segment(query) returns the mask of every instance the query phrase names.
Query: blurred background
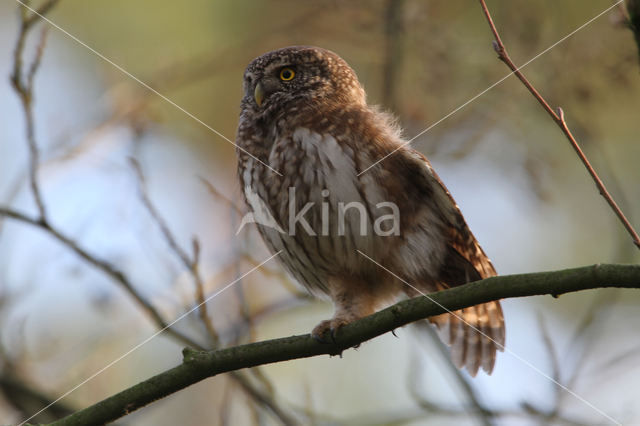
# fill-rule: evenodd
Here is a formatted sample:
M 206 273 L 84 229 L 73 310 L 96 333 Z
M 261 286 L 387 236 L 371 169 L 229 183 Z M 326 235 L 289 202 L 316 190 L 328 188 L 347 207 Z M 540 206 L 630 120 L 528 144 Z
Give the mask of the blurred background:
M 187 1 L 61 0 L 47 16 L 90 49 L 50 25 L 40 25 L 29 34 L 24 51 L 25 69 L 37 48 L 41 27 L 49 32 L 33 90 L 35 133 L 41 159 L 38 176 L 49 223 L 92 256 L 114 266 L 168 323 L 235 280 L 235 284 L 174 325 L 180 335 L 209 348 L 304 333 L 333 312 L 329 303 L 310 299 L 273 261 L 237 280 L 269 256 L 253 226 L 235 234 L 245 209 L 236 177 L 234 146 L 206 126 L 234 140 L 244 68 L 251 59 L 269 50 L 295 44 L 317 45 L 338 52 L 356 71 L 372 102 L 394 113 L 410 139 L 506 75 L 509 69 L 496 58 L 489 29 L 477 1 L 357 0 Z M 637 396 L 640 391 L 640 293 L 610 289 L 569 294 L 553 300 L 550 296 L 504 301 L 509 353 L 500 353 L 493 375 L 472 378 L 452 367 L 442 349 L 423 326 L 409 326 L 344 353 L 343 358 L 315 357 L 208 379 L 119 420 L 119 424 L 151 425 L 252 424 L 501 424 L 609 424 L 607 418 L 548 379 L 552 378 L 623 424 L 640 424 Z M 501 274 L 560 269 L 598 263 L 639 263 L 640 256 L 559 129 L 518 80 L 510 77 L 416 139 L 412 145 L 428 156 L 458 202 L 470 226 Z M 123 285 L 38 227 L 0 216 L 0 424 L 18 424 L 159 330 Z M 622 9 L 616 7 L 527 66 L 523 71 L 552 106 L 562 106 L 573 133 L 632 223 L 640 227 L 639 60 L 632 33 L 624 26 Z M 0 11 L 0 205 L 36 218 L 38 213 L 29 185 L 29 159 L 24 110 L 9 81 L 20 18 L 18 2 L 3 0 Z M 603 0 L 526 1 L 488 2 L 493 18 L 516 65 L 524 63 L 613 4 Z M 184 339 L 165 333 L 144 344 L 31 421 L 44 421 L 91 404 L 180 363 Z M 179 108 L 141 85 L 110 61 L 172 100 Z M 185 257 L 197 261 L 197 268 L 188 267 Z M 136 158 L 143 180 L 129 159 Z

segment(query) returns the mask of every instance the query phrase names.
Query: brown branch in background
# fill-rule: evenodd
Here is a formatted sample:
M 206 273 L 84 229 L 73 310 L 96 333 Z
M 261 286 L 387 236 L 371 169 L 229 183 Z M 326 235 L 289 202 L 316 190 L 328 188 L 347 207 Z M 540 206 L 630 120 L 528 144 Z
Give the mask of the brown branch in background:
M 437 415 L 447 417 L 461 418 L 461 420 L 469 420 L 476 414 L 483 425 L 493 425 L 495 420 L 501 420 L 499 424 L 509 424 L 510 418 L 521 418 L 531 421 L 533 418 L 539 420 L 541 424 L 550 424 L 548 420 L 552 419 L 554 425 L 585 426 L 597 426 L 597 422 L 587 423 L 581 419 L 575 419 L 555 413 L 552 415 L 529 404 L 525 406 L 525 410 L 511 409 L 495 407 L 490 409 L 472 400 L 470 406 L 464 406 L 453 405 L 447 406 L 429 399 L 420 392 L 418 380 L 423 375 L 415 372 L 421 367 L 417 366 L 409 369 L 410 373 L 408 378 L 409 386 L 409 392 L 416 404 L 428 415 Z M 407 421 L 425 419 L 424 415 L 414 414 L 403 420 Z M 371 424 L 371 421 L 361 420 L 353 422 L 353 424 Z M 445 354 L 447 363 L 459 372 L 451 362 L 446 352 Z M 388 421 L 394 424 L 399 423 L 395 416 L 385 416 L 396 421 Z M 374 418 L 379 419 L 381 414 L 377 414 Z M 388 424 L 381 421 L 375 424 Z M 422 323 L 415 323 L 422 328 Z M 472 387 L 468 385 L 472 391 Z
M 203 348 L 198 344 L 190 338 L 168 326 L 168 324 L 154 307 L 135 288 L 124 273 L 108 262 L 90 253 L 79 245 L 76 241 L 69 237 L 53 226 L 45 219 L 35 219 L 17 211 L 4 207 L 0 206 L 0 216 L 4 216 L 39 228 L 44 231 L 76 254 L 85 261 L 100 270 L 119 284 L 137 303 L 159 328 L 164 330 L 167 334 L 171 335 L 184 344 L 197 348 Z
M 540 314 L 538 316 L 538 322 L 542 337 L 542 340 L 548 354 L 550 365 L 551 363 L 551 377 L 554 382 L 559 383 L 564 383 L 561 374 L 560 364 L 556 348 L 550 335 L 544 315 Z M 550 422 L 560 415 L 562 389 L 557 386 L 553 386 L 554 396 L 554 406 L 547 414 L 545 421 Z M 526 401 L 523 402 L 523 403 L 527 412 L 537 411 L 532 404 Z M 568 386 L 566 387 L 573 388 Z
M 462 371 L 455 366 L 451 360 L 449 350 L 437 335 L 435 330 L 428 322 L 416 322 L 414 325 L 418 331 L 429 336 L 433 345 L 437 348 L 440 356 L 448 367 L 449 373 L 453 376 L 459 387 L 466 397 L 470 406 L 465 409 L 466 412 L 477 415 L 479 423 L 485 426 L 490 426 L 494 424 L 493 419 L 494 413 L 481 403 L 473 387 L 463 375 Z M 412 394 L 416 400 L 423 408 L 436 412 L 436 408 L 441 409 L 434 403 L 429 404 L 426 399 L 419 397 L 419 392 L 417 392 L 416 386 L 411 386 L 414 390 Z M 415 375 L 411 375 L 411 380 L 415 379 Z
M 581 373 L 584 373 L 587 368 L 587 361 L 593 360 L 594 347 L 603 340 L 597 339 L 597 333 L 603 331 L 602 326 L 615 311 L 614 307 L 616 301 L 620 295 L 620 291 L 612 290 L 605 291 L 601 290 L 593 299 L 580 322 L 577 326 L 567 348 L 566 355 L 574 357 L 578 354 L 571 376 L 565 380 L 567 387 L 573 389 L 581 378 Z M 566 398 L 565 393 L 557 393 L 556 411 Z
M 201 320 L 205 327 L 214 347 L 217 347 L 219 343 L 219 336 L 213 325 L 212 319 L 208 312 L 207 302 L 205 298 L 204 282 L 201 276 L 199 267 L 200 263 L 200 244 L 198 239 L 194 236 L 192 239 L 192 244 L 193 258 L 190 266 L 190 270 L 193 277 L 196 288 L 196 302 L 199 306 L 198 313 Z
M 255 341 L 254 322 L 254 318 L 251 314 L 251 311 L 245 293 L 239 267 L 239 263 L 238 261 L 234 263 L 234 276 L 239 280 L 234 287 L 234 290 L 239 300 L 240 307 L 239 308 L 241 318 L 240 321 L 244 327 L 231 327 L 232 332 L 236 328 L 237 332 L 233 334 L 233 342 L 231 345 L 237 344 L 241 336 L 241 329 L 246 327 L 249 342 Z M 255 367 L 248 370 L 252 376 L 262 385 L 265 392 L 269 394 L 275 394 L 275 387 L 266 374 L 260 367 Z
M 566 122 L 563 111 L 559 106 L 555 111 L 526 78 L 517 66 L 512 61 L 501 39 L 484 0 L 479 0 L 482 9 L 495 39 L 493 45 L 499 59 L 503 61 L 513 72 L 548 113 L 560 128 L 569 141 L 594 181 L 600 193 L 605 199 L 624 226 L 632 238 L 634 244 L 640 249 L 640 237 L 622 211 L 612 197 L 584 154 L 577 141 L 572 134 Z
M 152 203 L 148 195 L 145 178 L 140 165 L 136 159 L 130 158 L 132 166 L 137 175 L 142 202 L 160 229 L 169 246 L 192 275 L 196 289 L 196 302 L 199 306 L 198 311 L 199 316 L 206 329 L 212 344 L 211 348 L 217 348 L 219 344 L 219 335 L 214 327 L 205 302 L 204 285 L 199 269 L 200 245 L 196 237 L 192 238 L 193 254 L 192 258 L 181 248 L 166 222 Z M 273 393 L 273 386 L 261 372 L 251 368 L 253 373 L 262 383 L 265 388 L 264 392 L 257 389 L 246 376 L 238 372 L 231 372 L 231 378 L 238 383 L 245 393 L 254 400 L 269 408 L 279 419 L 285 425 L 295 423 L 286 412 L 278 406 L 270 395 Z M 211 189 L 216 189 L 206 181 L 202 179 Z
M 212 347 L 217 347 L 219 340 L 218 334 L 214 327 L 208 311 L 207 305 L 204 294 L 204 284 L 199 269 L 200 246 L 198 240 L 194 237 L 192 241 L 193 251 L 193 255 L 189 256 L 178 243 L 165 220 L 160 214 L 151 201 L 148 194 L 146 186 L 146 181 L 139 162 L 135 158 L 130 158 L 130 162 L 137 176 L 140 195 L 143 204 L 160 229 L 163 236 L 171 249 L 180 260 L 185 268 L 189 271 L 193 278 L 196 292 L 196 303 L 198 306 L 198 314 L 212 342 Z
M 29 177 L 31 191 L 38 210 L 40 220 L 46 220 L 46 211 L 38 182 L 37 176 L 40 160 L 38 145 L 36 141 L 33 113 L 33 104 L 34 100 L 33 89 L 35 76 L 40 65 L 46 41 L 46 31 L 43 30 L 33 59 L 25 76 L 23 57 L 26 39 L 29 31 L 39 20 L 41 16 L 45 14 L 54 7 L 58 0 L 48 0 L 34 13 L 29 14 L 26 4 L 18 1 L 24 7 L 20 7 L 20 24 L 18 36 L 14 49 L 14 60 L 10 80 L 14 89 L 20 100 L 24 111 L 26 122 L 26 131 L 29 154 Z
M 239 216 L 242 216 L 246 213 L 239 207 L 238 207 L 236 203 L 226 196 L 219 191 L 213 184 L 203 177 L 199 176 L 199 178 L 203 184 L 214 198 L 220 199 L 223 202 L 232 208 Z

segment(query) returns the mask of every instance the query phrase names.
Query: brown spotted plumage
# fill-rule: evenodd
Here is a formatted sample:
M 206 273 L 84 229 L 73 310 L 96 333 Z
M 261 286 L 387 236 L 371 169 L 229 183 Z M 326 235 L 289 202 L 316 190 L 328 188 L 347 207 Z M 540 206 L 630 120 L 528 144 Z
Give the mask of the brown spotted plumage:
M 366 104 L 365 93 L 353 70 L 337 54 L 315 47 L 294 46 L 267 53 L 250 62 L 244 76 L 244 94 L 237 136 L 239 176 L 246 200 L 252 210 L 264 241 L 272 252 L 280 252 L 279 258 L 287 270 L 314 294 L 329 296 L 335 305 L 335 317 L 319 324 L 311 333 L 320 340 L 327 331 L 334 333 L 343 325 L 370 314 L 403 293 L 412 297 L 496 275 L 494 268 L 469 229 L 457 205 L 424 156 L 406 145 L 391 117 Z M 453 363 L 475 375 L 480 368 L 491 374 L 497 350 L 503 350 L 505 337 L 503 316 L 499 302 L 492 302 L 431 318 L 444 342 L 450 346 Z M 397 278 L 380 268 L 364 254 L 402 278 Z M 368 170 L 371 165 L 396 149 L 395 153 Z

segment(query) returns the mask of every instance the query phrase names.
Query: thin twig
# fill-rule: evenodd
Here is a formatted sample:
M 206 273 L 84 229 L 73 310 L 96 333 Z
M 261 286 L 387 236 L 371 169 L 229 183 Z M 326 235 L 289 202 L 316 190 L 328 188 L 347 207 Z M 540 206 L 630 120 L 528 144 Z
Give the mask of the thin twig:
M 451 360 L 449 352 L 445 345 L 440 339 L 431 325 L 425 322 L 418 322 L 414 324 L 418 330 L 429 335 L 431 341 L 438 349 L 440 355 L 447 366 L 449 371 L 453 376 L 459 387 L 466 396 L 470 406 L 465 411 L 478 416 L 478 421 L 485 426 L 490 426 L 494 424 L 492 411 L 485 407 L 480 401 L 476 392 L 470 383 L 464 377 L 461 370 L 456 367 Z M 435 410 L 435 404 L 431 404 L 423 397 L 416 390 L 413 397 L 418 397 L 420 403 L 423 408 Z
M 232 265 L 234 268 L 235 276 L 239 281 L 234 287 L 235 292 L 239 300 L 240 308 L 239 308 L 241 317 L 240 321 L 245 325 L 248 332 L 249 341 L 255 341 L 254 324 L 254 319 L 251 314 L 249 305 L 245 295 L 239 267 L 239 262 L 237 261 Z M 275 388 L 263 370 L 259 367 L 255 367 L 248 370 L 263 386 L 266 393 L 274 394 Z M 238 341 L 240 337 L 240 329 L 245 327 L 237 327 L 238 332 L 234 337 L 234 341 Z M 231 329 L 234 329 L 233 324 Z
M 479 0 L 482 9 L 495 39 L 493 45 L 499 59 L 505 63 L 538 101 L 560 128 L 567 138 L 594 181 L 600 193 L 605 199 L 624 226 L 632 238 L 634 244 L 640 249 L 640 237 L 608 191 L 600 178 L 591 165 L 566 123 L 563 110 L 559 106 L 555 111 L 526 78 L 517 66 L 512 61 L 501 39 L 484 0 Z
M 236 203 L 216 189 L 214 185 L 202 176 L 198 177 L 208 190 L 212 196 L 221 200 L 226 204 L 230 206 L 239 216 L 243 216 L 245 214 L 240 207 L 238 207 Z
M 231 424 L 230 422 L 231 402 L 232 404 L 231 398 L 233 382 L 226 381 L 223 385 L 223 390 L 222 399 L 220 403 L 220 407 L 218 419 L 218 424 L 221 426 L 228 426 Z
M 167 223 L 153 204 L 149 197 L 146 186 L 146 181 L 139 162 L 135 158 L 130 158 L 130 162 L 136 174 L 138 181 L 138 185 L 141 199 L 145 207 L 160 229 L 162 234 L 169 246 L 192 276 L 194 281 L 199 316 L 215 348 L 218 345 L 219 337 L 209 316 L 204 294 L 204 284 L 199 269 L 199 263 L 200 247 L 199 243 L 195 237 L 192 241 L 193 249 L 193 256 L 189 256 L 178 243 Z
M 196 291 L 196 298 L 199 306 L 198 313 L 201 320 L 205 327 L 212 342 L 212 348 L 216 348 L 219 344 L 219 335 L 214 327 L 205 302 L 204 285 L 199 269 L 200 245 L 195 236 L 192 241 L 193 251 L 193 257 L 191 257 L 181 248 L 166 222 L 162 217 L 151 201 L 146 190 L 145 178 L 140 165 L 135 159 L 131 158 L 131 164 L 137 174 L 141 196 L 143 203 L 159 227 L 168 244 L 183 264 L 190 272 L 194 280 Z M 286 425 L 295 423 L 290 417 L 275 401 L 271 395 L 272 387 L 266 377 L 262 377 L 259 371 L 252 372 L 261 380 L 267 392 L 259 391 L 241 372 L 232 372 L 231 377 L 251 399 L 270 409 L 281 422 Z
M 37 177 L 40 160 L 40 156 L 36 139 L 33 112 L 33 105 L 34 97 L 33 93 L 34 79 L 42 59 L 46 38 L 46 31 L 43 30 L 33 58 L 25 77 L 23 57 L 26 39 L 29 31 L 39 20 L 41 16 L 45 14 L 56 4 L 58 0 L 47 0 L 38 10 L 38 14 L 29 14 L 26 7 L 20 7 L 20 15 L 21 19 L 18 36 L 14 49 L 13 67 L 10 79 L 13 87 L 21 102 L 25 115 L 27 140 L 29 152 L 29 178 L 31 191 L 39 213 L 40 219 L 46 220 L 46 211 Z
M 241 387 L 246 394 L 252 399 L 258 403 L 270 409 L 273 414 L 279 419 L 284 426 L 292 426 L 299 423 L 289 414 L 282 409 L 276 402 L 272 395 L 268 394 L 268 393 L 257 389 L 241 371 L 232 371 L 230 374 Z
M 585 371 L 585 365 L 593 353 L 593 346 L 598 344 L 597 331 L 601 332 L 606 322 L 606 316 L 611 315 L 614 311 L 612 308 L 619 293 L 618 291 L 613 290 L 611 291 L 599 291 L 599 294 L 595 295 L 593 300 L 589 307 L 585 310 L 585 314 L 576 329 L 567 347 L 567 355 L 574 355 L 577 351 L 578 344 L 582 342 L 581 349 L 571 375 L 567 381 L 567 386 L 571 388 L 575 387 L 580 377 L 580 373 Z M 556 411 L 562 403 L 565 395 L 557 394 Z
M 208 312 L 208 307 L 205 298 L 204 282 L 201 276 L 199 267 L 200 261 L 200 245 L 199 240 L 195 237 L 192 238 L 193 260 L 190 266 L 190 270 L 193 277 L 196 290 L 196 302 L 199 306 L 198 313 L 201 320 L 213 344 L 213 347 L 217 347 L 219 343 L 219 335 L 214 326 L 211 317 Z
M 76 241 L 69 237 L 53 226 L 48 221 L 41 219 L 35 219 L 17 211 L 4 207 L 0 206 L 0 215 L 37 227 L 49 234 L 88 263 L 100 270 L 119 284 L 137 303 L 159 328 L 164 329 L 167 334 L 171 335 L 184 344 L 196 348 L 205 349 L 195 341 L 170 327 L 167 328 L 168 323 L 164 320 L 157 310 L 153 307 L 133 285 L 125 275 L 125 274 L 107 261 L 102 259 L 90 253 L 79 245 Z
M 557 352 L 547 326 L 544 315 L 538 315 L 538 321 L 542 336 L 544 346 L 546 347 L 551 365 L 552 372 L 551 376 L 553 380 L 559 383 L 563 383 L 559 361 Z M 560 401 L 562 393 L 560 387 L 554 386 L 554 399 L 555 403 L 553 409 L 549 411 L 545 419 L 548 422 L 558 416 L 560 411 L 561 405 Z M 536 409 L 532 405 L 528 405 L 529 411 Z

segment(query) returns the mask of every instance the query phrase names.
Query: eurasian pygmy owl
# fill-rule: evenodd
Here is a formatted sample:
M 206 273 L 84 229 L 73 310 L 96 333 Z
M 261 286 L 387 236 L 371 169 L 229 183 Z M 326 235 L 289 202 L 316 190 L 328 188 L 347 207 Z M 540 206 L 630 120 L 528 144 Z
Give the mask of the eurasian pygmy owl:
M 317 47 L 293 46 L 266 53 L 251 62 L 244 73 L 244 94 L 237 136 L 238 171 L 245 197 L 255 216 L 259 231 L 270 250 L 278 253 L 283 265 L 297 280 L 314 294 L 329 296 L 335 305 L 335 316 L 313 328 L 312 335 L 321 341 L 344 325 L 375 312 L 376 308 L 403 294 L 412 297 L 496 275 L 494 268 L 469 229 L 457 205 L 425 157 L 407 145 L 390 116 L 367 104 L 365 91 L 350 66 L 335 53 Z M 453 363 L 475 375 L 481 366 L 488 374 L 493 370 L 497 350 L 503 350 L 505 335 L 503 315 L 499 302 L 491 302 L 430 318 L 444 342 L 450 346 Z M 396 277 L 380 268 L 376 262 L 394 273 Z

